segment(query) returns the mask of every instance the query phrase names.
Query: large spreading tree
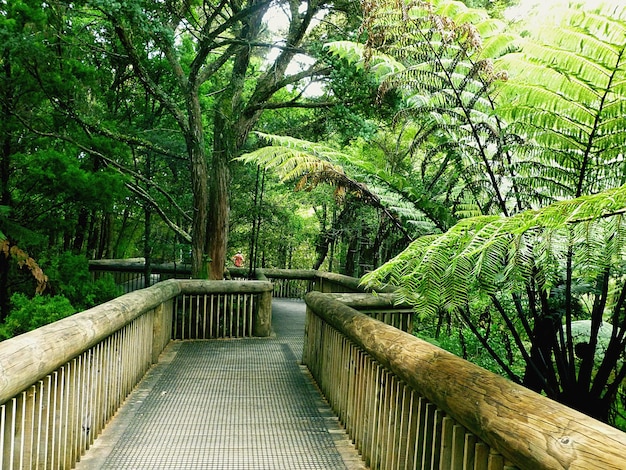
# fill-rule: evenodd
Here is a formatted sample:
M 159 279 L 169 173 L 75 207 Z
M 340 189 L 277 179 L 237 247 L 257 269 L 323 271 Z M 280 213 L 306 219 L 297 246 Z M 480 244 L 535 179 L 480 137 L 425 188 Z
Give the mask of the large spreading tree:
M 287 68 L 297 55 L 306 51 L 305 42 L 315 16 L 330 5 L 323 1 L 310 1 L 303 5 L 298 2 L 243 1 L 225 2 L 173 2 L 158 3 L 137 0 L 119 3 L 91 1 L 86 3 L 98 14 L 98 22 L 107 32 L 107 52 L 121 55 L 124 59 L 123 65 L 139 82 L 145 91 L 154 97 L 173 119 L 184 141 L 190 168 L 190 182 L 193 193 L 193 210 L 191 235 L 193 272 L 197 275 L 209 264 L 210 278 L 222 278 L 228 238 L 230 168 L 232 159 L 240 153 L 249 133 L 265 110 L 299 105 L 298 101 L 284 102 L 272 99 L 280 90 L 325 73 L 325 68 L 316 63 L 309 67 L 290 74 Z M 268 33 L 264 19 L 271 5 L 284 9 L 288 19 L 288 26 L 284 37 L 278 44 Z M 262 62 L 271 48 L 280 50 L 271 62 Z M 171 77 L 164 87 L 161 81 L 164 73 Z
M 77 2 L 21 0 L 7 10 L 7 35 L 22 18 L 32 36 L 18 32 L 20 38 L 32 38 L 34 54 L 20 57 L 26 64 L 23 69 L 44 107 L 52 112 L 40 119 L 21 109 L 9 109 L 13 99 L 7 95 L 4 111 L 20 128 L 29 128 L 31 135 L 61 142 L 91 160 L 97 173 L 107 166 L 122 174 L 125 186 L 143 202 L 147 214 L 155 212 L 179 239 L 190 242 L 193 275 L 209 274 L 212 279 L 223 277 L 229 229 L 229 198 L 232 161 L 246 144 L 248 135 L 265 111 L 299 107 L 311 109 L 329 107 L 327 100 L 314 100 L 302 93 L 308 84 L 327 76 L 330 68 L 319 60 L 300 61 L 304 65 L 288 68 L 302 57 L 319 55 L 321 48 L 314 48 L 316 34 L 310 34 L 321 17 L 352 6 L 325 1 L 296 2 L 250 1 L 174 1 L 158 2 L 135 0 L 119 2 L 87 0 Z M 8 46 L 2 63 L 7 74 L 11 63 Z M 191 201 L 181 200 L 187 189 L 181 186 L 185 180 L 190 188 Z M 274 21 L 280 16 L 283 29 L 277 29 Z M 11 136 L 8 127 L 5 139 Z

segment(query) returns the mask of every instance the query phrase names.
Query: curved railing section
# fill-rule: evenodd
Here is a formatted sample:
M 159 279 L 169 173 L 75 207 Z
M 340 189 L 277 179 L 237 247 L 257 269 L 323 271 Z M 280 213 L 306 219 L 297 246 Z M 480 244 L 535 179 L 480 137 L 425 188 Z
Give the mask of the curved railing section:
M 626 434 L 491 373 L 417 338 L 360 313 L 331 296 L 313 292 L 305 297 L 307 305 L 307 325 L 303 360 L 347 430 L 368 466 L 373 469 L 485 469 L 494 470 L 515 469 L 626 469 Z
M 360 279 L 335 273 L 330 273 L 319 270 L 258 268 L 252 271 L 247 268 L 230 268 L 225 273 L 225 278 L 231 280 L 246 280 L 250 279 L 272 281 L 274 286 L 274 297 L 295 298 L 302 298 L 308 292 L 315 290 L 325 292 L 363 292 L 367 291 L 359 285 Z M 146 268 L 142 258 L 132 260 L 98 260 L 90 261 L 89 268 L 94 278 L 107 274 L 112 276 L 117 284 L 123 287 L 125 292 L 129 292 L 144 288 L 146 284 L 146 277 L 150 285 L 172 278 L 187 279 L 191 278 L 191 267 L 185 264 L 167 263 L 150 265 L 150 275 L 146 276 Z
M 96 307 L 0 343 L 0 469 L 46 468 L 55 469 L 72 468 L 101 432 L 105 425 L 159 356 L 171 339 L 191 339 L 219 337 L 266 336 L 271 334 L 271 282 L 258 282 L 169 280 L 149 288 L 130 293 Z

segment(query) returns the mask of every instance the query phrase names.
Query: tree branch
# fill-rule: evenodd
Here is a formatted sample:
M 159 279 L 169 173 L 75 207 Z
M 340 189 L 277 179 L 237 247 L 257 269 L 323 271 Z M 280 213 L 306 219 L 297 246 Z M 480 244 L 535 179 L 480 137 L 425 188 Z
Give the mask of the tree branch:
M 125 185 L 129 190 L 148 203 L 159 215 L 166 224 L 176 233 L 188 242 L 191 243 L 192 239 L 190 234 L 189 234 L 173 222 L 168 217 L 152 197 L 142 188 L 136 185 L 126 182 Z
M 148 92 L 151 94 L 168 109 L 178 124 L 185 132 L 189 131 L 189 126 L 183 113 L 178 107 L 174 101 L 162 90 L 160 86 L 151 79 L 150 75 L 143 65 L 141 60 L 138 56 L 130 36 L 120 23 L 116 17 L 109 15 L 109 19 L 114 27 L 115 31 L 135 70 L 136 76 L 142 83 Z
M 129 175 L 143 182 L 147 185 L 154 188 L 167 199 L 167 200 L 181 215 L 186 221 L 191 222 L 191 217 L 179 206 L 171 195 L 149 179 L 138 173 L 118 163 L 100 152 L 85 146 L 66 136 L 60 134 L 43 132 L 34 128 L 17 116 L 20 121 L 31 131 L 36 134 L 41 136 L 59 139 L 69 143 L 88 154 L 95 156 L 103 160 L 106 164 L 115 168 L 122 174 Z M 152 199 L 151 203 L 156 204 Z

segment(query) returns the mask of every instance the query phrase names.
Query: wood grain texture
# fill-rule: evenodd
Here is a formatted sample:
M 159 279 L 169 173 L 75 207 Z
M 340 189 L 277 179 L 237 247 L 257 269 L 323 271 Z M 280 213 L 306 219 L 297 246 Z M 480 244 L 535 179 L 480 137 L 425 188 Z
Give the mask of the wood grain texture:
M 305 297 L 308 307 L 325 321 L 341 332 L 403 381 L 447 413 L 454 419 L 521 469 L 585 469 L 596 468 L 622 470 L 626 468 L 626 434 L 618 430 L 511 382 L 415 337 L 370 318 L 321 293 L 311 292 Z

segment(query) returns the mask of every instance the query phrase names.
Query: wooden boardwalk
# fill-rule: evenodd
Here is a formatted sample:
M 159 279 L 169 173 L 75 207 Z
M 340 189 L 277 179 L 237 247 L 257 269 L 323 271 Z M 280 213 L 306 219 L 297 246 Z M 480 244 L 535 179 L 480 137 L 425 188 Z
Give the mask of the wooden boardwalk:
M 76 468 L 80 469 L 199 469 L 276 470 L 285 469 L 354 470 L 366 468 L 358 454 L 317 389 L 306 368 L 300 364 L 303 341 L 305 308 L 303 302 L 277 299 L 273 305 L 273 336 L 269 338 L 176 342 L 170 343 L 157 365 L 150 371 Z

